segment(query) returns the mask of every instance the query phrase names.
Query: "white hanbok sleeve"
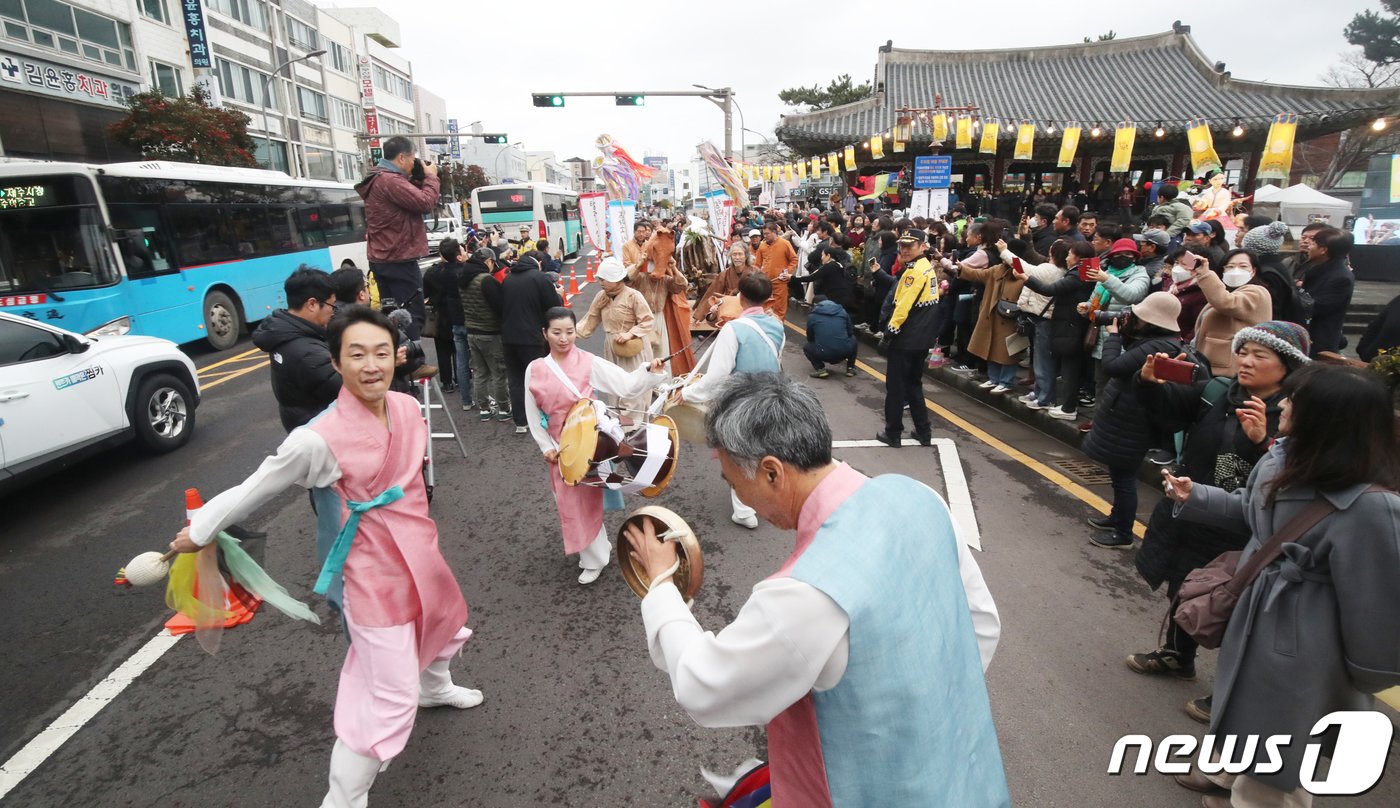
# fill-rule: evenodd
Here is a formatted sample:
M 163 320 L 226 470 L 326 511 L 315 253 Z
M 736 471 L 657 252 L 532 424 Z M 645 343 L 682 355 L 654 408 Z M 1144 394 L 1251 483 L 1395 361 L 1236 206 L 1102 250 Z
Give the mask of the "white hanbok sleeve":
M 702 629 L 672 583 L 659 586 L 643 598 L 642 613 L 653 663 L 670 675 L 676 700 L 700 726 L 712 727 L 763 725 L 814 689 L 833 688 L 844 673 L 848 656 L 849 617 L 830 597 L 810 585 L 787 577 L 758 583 L 734 621 L 717 635 Z
M 530 431 L 531 436 L 536 442 L 542 453 L 559 448 L 557 444 L 550 435 L 543 422 L 543 414 L 532 393 L 530 384 L 531 374 L 535 366 L 534 361 L 526 367 L 523 383 L 524 387 L 524 397 L 527 425 Z
M 622 398 L 635 398 L 653 389 L 667 380 L 668 376 L 664 373 L 651 373 L 646 365 L 641 365 L 631 371 L 625 371 L 614 363 L 600 357 L 595 357 L 591 365 L 590 384 L 597 391 Z
M 984 673 L 988 669 L 998 645 L 1001 628 L 999 613 L 973 553 L 966 543 L 958 540 L 959 568 Z
M 682 390 L 685 401 L 697 404 L 705 403 L 713 396 L 718 385 L 732 374 L 737 357 L 738 343 L 737 336 L 731 324 L 726 324 L 714 338 L 714 344 L 700 378 Z
M 303 427 L 292 431 L 279 447 L 276 454 L 264 460 L 257 470 L 242 483 L 225 491 L 207 502 L 190 520 L 190 537 L 197 545 L 206 545 L 227 526 L 247 517 L 290 486 L 297 485 L 310 489 L 332 486 L 341 476 L 341 470 L 326 441 L 313 430 Z

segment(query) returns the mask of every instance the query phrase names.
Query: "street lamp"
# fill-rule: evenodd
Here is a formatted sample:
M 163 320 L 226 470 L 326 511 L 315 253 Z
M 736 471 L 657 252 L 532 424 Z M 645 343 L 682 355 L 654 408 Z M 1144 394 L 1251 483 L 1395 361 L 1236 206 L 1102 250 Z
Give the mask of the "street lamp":
M 284 69 L 294 63 L 325 55 L 328 52 L 324 49 L 319 49 L 285 61 L 279 65 L 267 76 L 262 81 L 262 104 L 263 120 L 267 152 L 267 168 L 271 170 L 271 151 L 272 147 L 269 123 L 268 89 L 271 81 Z
M 506 145 L 499 150 L 494 162 L 494 167 L 498 182 L 503 179 L 500 173 L 500 168 L 499 163 L 500 159 L 507 150 L 519 146 L 523 146 L 523 142 L 518 142 Z
M 723 101 L 717 101 L 712 98 L 707 97 L 711 102 L 716 104 L 725 113 L 725 157 L 732 160 L 732 123 L 730 109 L 731 104 L 739 110 L 741 122 L 741 156 L 743 152 L 743 144 L 744 118 L 742 110 L 734 99 L 734 94 L 732 88 L 722 88 L 718 89 L 698 84 L 692 84 L 693 87 L 713 93 L 722 97 Z

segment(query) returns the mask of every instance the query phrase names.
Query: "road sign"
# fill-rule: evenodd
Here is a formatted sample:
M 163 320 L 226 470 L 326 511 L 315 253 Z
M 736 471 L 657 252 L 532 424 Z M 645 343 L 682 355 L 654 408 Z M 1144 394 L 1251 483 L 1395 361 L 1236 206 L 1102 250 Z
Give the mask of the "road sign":
M 952 159 L 951 155 L 932 155 L 916 157 L 914 166 L 913 185 L 914 189 L 946 188 L 950 186 L 951 179 Z
M 381 160 L 383 156 L 382 148 L 376 147 L 371 147 L 370 152 L 372 162 L 377 164 L 379 160 Z
M 448 120 L 448 131 L 455 134 L 450 139 L 450 155 L 453 160 L 460 160 L 461 156 L 460 139 L 455 135 L 459 130 L 459 124 L 458 119 L 453 118 Z

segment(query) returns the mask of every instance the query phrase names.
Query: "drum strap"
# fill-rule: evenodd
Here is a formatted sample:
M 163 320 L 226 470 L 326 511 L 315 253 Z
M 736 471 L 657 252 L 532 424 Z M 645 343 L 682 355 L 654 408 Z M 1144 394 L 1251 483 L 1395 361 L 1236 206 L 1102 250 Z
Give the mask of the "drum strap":
M 730 322 L 737 323 L 743 323 L 756 332 L 768 346 L 772 352 L 775 358 L 780 358 L 780 354 L 779 350 L 772 340 L 763 330 L 758 324 L 746 318 L 742 317 Z
M 568 377 L 552 356 L 545 356 L 545 362 L 550 369 L 576 399 L 581 399 L 585 398 L 580 392 L 577 387 Z

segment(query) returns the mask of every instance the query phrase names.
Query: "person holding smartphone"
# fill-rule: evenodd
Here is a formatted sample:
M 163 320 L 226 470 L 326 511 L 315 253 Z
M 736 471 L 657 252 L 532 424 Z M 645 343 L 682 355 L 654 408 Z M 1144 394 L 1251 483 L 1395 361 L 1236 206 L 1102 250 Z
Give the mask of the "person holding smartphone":
M 1186 363 L 1161 353 L 1148 357 L 1137 377 L 1137 391 L 1150 418 L 1169 429 L 1186 431 L 1180 466 L 1170 472 L 1228 490 L 1241 489 L 1277 434 L 1286 378 L 1309 363 L 1309 337 L 1303 326 L 1281 321 L 1269 321 L 1240 330 L 1232 341 L 1238 376 L 1196 381 L 1167 380 L 1164 369 Z M 1141 576 L 1155 590 L 1166 584 L 1169 616 L 1175 612 L 1180 587 L 1188 574 L 1225 552 L 1243 549 L 1249 538 L 1248 531 L 1221 526 L 1185 523 L 1173 517 L 1173 501 L 1165 496 L 1153 510 L 1135 563 Z M 1159 649 L 1127 656 L 1127 667 L 1141 675 L 1194 679 L 1197 643 L 1168 618 L 1164 642 Z M 1186 713 L 1196 720 L 1209 721 L 1210 701 L 1208 697 L 1187 702 Z
M 1272 299 L 1267 288 L 1258 279 L 1259 268 L 1253 253 L 1237 248 L 1225 256 L 1222 273 L 1218 275 L 1204 260 L 1198 260 L 1191 269 L 1196 283 L 1204 294 L 1207 304 L 1199 316 L 1194 336 L 1195 347 L 1210 361 L 1212 375 L 1235 376 L 1235 352 L 1232 348 L 1234 336 L 1242 329 L 1269 320 L 1272 314 Z

